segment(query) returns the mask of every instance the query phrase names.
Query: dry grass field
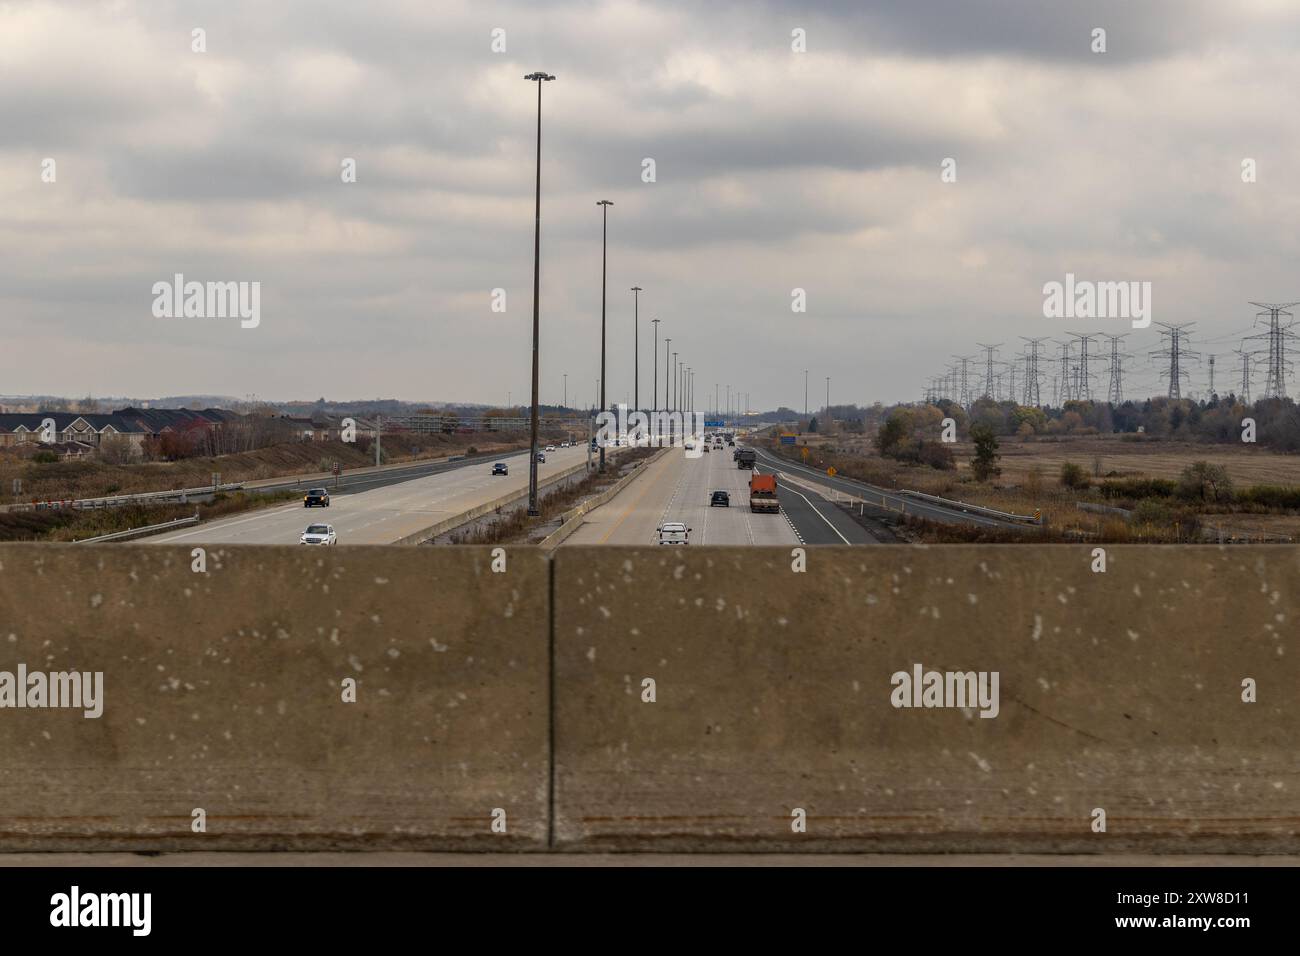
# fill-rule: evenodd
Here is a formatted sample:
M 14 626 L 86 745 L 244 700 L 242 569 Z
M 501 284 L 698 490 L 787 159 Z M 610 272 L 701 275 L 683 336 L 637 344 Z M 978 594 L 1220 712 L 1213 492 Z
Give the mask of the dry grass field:
M 975 482 L 968 467 L 975 447 L 969 441 L 951 445 L 957 465 L 956 472 L 900 463 L 877 455 L 869 436 L 808 436 L 808 464 L 816 466 L 836 465 L 844 474 L 887 487 L 907 488 L 1027 516 L 1039 509 L 1052 529 L 1101 535 L 1104 540 L 1183 540 L 1174 515 L 1157 524 L 1129 524 L 1078 509 L 1078 501 L 1102 502 L 1095 491 L 1081 491 L 1060 485 L 1061 466 L 1067 462 L 1080 466 L 1094 484 L 1105 479 L 1151 478 L 1177 479 L 1192 462 L 1204 461 L 1223 466 L 1238 490 L 1254 485 L 1300 486 L 1300 456 L 1276 453 L 1253 445 L 1238 446 L 1124 439 L 1117 435 L 1093 436 L 1056 440 L 1000 439 L 1000 476 L 988 483 Z M 1260 514 L 1239 512 L 1201 515 L 1201 525 L 1248 532 L 1288 535 L 1300 540 L 1300 515 L 1281 513 Z M 847 453 L 836 454 L 832 449 L 845 449 Z

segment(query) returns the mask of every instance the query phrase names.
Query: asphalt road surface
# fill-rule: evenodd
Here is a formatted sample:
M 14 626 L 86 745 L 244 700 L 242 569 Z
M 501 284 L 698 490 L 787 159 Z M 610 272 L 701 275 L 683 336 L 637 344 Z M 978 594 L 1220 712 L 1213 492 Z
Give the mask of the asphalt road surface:
M 691 529 L 690 542 L 694 545 L 797 545 L 800 539 L 784 514 L 751 513 L 748 504 L 749 471 L 736 468 L 730 449 L 716 450 L 696 458 L 688 458 L 680 448 L 675 448 L 649 466 L 611 501 L 589 513 L 583 525 L 564 544 L 656 545 L 658 528 L 663 521 L 682 521 Z M 713 490 L 727 490 L 731 496 L 731 507 L 709 507 Z
M 970 513 L 907 496 L 903 496 L 850 479 L 829 476 L 825 472 L 780 459 L 761 449 L 756 449 L 759 463 L 768 471 L 787 472 L 804 481 L 864 498 L 870 504 L 879 504 L 895 512 L 904 506 L 908 514 L 950 524 L 966 524 L 997 528 L 1026 529 L 1026 524 L 1007 521 L 975 513 Z
M 521 452 L 449 468 L 434 474 L 370 488 L 332 497 L 330 508 L 304 508 L 301 500 L 205 523 L 199 526 L 143 539 L 141 544 L 273 544 L 296 545 L 309 523 L 333 524 L 340 544 L 388 544 L 513 491 L 526 494 L 528 483 L 528 452 Z M 586 460 L 586 449 L 582 445 L 547 453 L 547 461 L 539 466 L 539 482 Z M 491 476 L 492 463 L 504 460 L 509 466 L 509 476 Z

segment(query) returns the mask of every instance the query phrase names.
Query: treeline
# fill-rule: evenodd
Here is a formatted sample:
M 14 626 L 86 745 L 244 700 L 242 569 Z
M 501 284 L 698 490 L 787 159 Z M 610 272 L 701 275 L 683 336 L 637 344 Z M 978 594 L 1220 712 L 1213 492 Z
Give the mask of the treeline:
M 977 401 L 967 410 L 947 401 L 921 407 L 937 409 L 943 417 L 954 418 L 960 435 L 968 435 L 972 426 L 983 425 L 999 436 L 1081 436 L 1101 434 L 1133 435 L 1133 440 L 1151 439 L 1212 443 L 1241 443 L 1250 418 L 1254 423 L 1254 439 L 1259 445 L 1286 452 L 1300 451 L 1300 411 L 1292 399 L 1260 400 L 1247 405 L 1231 395 L 1221 398 L 1216 396 L 1207 401 L 1173 400 L 1161 397 L 1114 406 L 1104 401 L 1069 401 L 1059 408 L 1026 407 L 1012 402 Z

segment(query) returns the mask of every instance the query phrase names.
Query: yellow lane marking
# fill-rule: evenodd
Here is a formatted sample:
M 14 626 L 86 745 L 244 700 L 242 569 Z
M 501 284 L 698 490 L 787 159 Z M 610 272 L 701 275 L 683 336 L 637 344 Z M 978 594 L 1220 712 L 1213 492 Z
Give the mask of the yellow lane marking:
M 665 467 L 658 474 L 652 482 L 648 483 L 636 499 L 629 504 L 617 521 L 599 542 L 604 545 L 618 529 L 631 512 L 642 500 L 652 487 L 658 484 L 669 468 Z M 668 462 L 673 460 L 672 452 L 663 461 Z

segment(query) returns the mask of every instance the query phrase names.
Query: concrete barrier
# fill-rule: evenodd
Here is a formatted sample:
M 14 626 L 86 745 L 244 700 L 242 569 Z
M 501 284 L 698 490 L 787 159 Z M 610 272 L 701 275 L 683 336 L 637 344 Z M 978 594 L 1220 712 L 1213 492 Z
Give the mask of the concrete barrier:
M 539 548 L 505 549 L 505 572 L 492 569 L 492 549 L 208 547 L 202 572 L 186 547 L 100 549 L 10 543 L 0 549 L 0 851 L 407 849 L 465 850 L 1300 854 L 1300 656 L 1294 634 L 1300 607 L 1300 547 L 1109 547 L 1101 574 L 1090 546 L 953 546 L 908 548 L 563 548 L 548 559 Z M 22 665 L 30 672 L 102 672 L 102 717 L 85 718 L 83 708 L 13 708 L 13 677 Z M 960 701 L 907 696 L 904 708 L 893 675 L 925 672 L 998 674 L 997 696 Z M 343 702 L 343 679 L 357 680 L 357 702 Z M 206 812 L 206 833 L 192 830 L 196 808 Z M 493 832 L 494 811 L 504 811 L 505 832 Z
M 431 540 L 447 532 L 492 513 L 498 509 L 528 498 L 528 490 L 520 491 L 516 490 L 474 508 L 438 522 L 394 542 L 398 545 L 417 545 Z M 587 469 L 586 462 L 564 470 L 550 477 L 544 482 L 539 482 L 539 489 L 545 488 Z
M 1090 546 L 948 546 L 908 549 L 803 548 L 808 570 L 797 573 L 791 550 L 564 548 L 553 557 L 555 658 L 554 846 L 569 850 L 675 850 L 1125 853 L 1300 853 L 1300 652 L 1294 632 L 1300 609 L 1300 550 L 1287 547 L 1113 547 L 1104 573 L 1094 573 Z M 996 717 L 980 717 L 980 707 L 895 707 L 891 697 L 919 663 L 925 672 L 982 672 L 999 674 Z M 1243 681 L 1257 681 L 1257 703 L 1243 702 Z M 654 680 L 654 703 L 645 702 L 647 679 Z
M 0 850 L 238 850 L 415 848 L 521 850 L 542 848 L 547 838 L 548 718 L 548 565 L 535 549 L 507 551 L 507 573 L 492 573 L 489 549 L 208 547 L 205 572 L 194 572 L 189 548 L 84 549 L 68 545 L 0 545 L 0 672 L 102 672 L 102 717 L 86 718 L 81 708 L 44 709 L 0 707 Z M 356 680 L 356 703 L 343 702 L 343 679 Z M 206 812 L 206 833 L 192 832 L 195 809 Z M 492 831 L 496 810 L 504 811 L 505 833 Z

